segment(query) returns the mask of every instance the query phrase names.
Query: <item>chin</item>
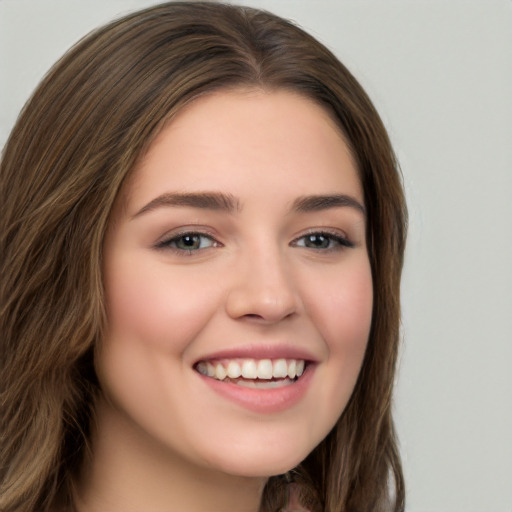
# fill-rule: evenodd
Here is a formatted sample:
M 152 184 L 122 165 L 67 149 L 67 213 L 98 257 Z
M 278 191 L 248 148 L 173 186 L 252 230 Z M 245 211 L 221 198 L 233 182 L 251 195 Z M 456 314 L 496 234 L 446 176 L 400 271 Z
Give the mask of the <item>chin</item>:
M 245 461 L 229 461 L 216 465 L 223 472 L 230 475 L 249 478 L 268 478 L 286 473 L 296 467 L 306 457 L 289 457 L 283 455 L 277 460 Z
M 224 473 L 244 477 L 262 477 L 266 478 L 286 473 L 301 463 L 317 445 L 310 440 L 300 443 L 300 436 L 291 434 L 287 439 L 271 443 L 259 440 L 244 446 L 234 443 L 223 446 L 231 446 L 222 453 L 211 454 L 207 462 L 210 467 L 215 467 Z

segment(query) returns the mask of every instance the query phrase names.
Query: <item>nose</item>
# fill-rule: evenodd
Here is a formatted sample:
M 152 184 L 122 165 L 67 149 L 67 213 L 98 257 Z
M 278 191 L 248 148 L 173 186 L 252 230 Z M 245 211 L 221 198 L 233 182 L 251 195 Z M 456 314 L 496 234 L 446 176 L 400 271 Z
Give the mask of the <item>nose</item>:
M 278 250 L 272 251 L 257 250 L 250 253 L 247 257 L 239 258 L 232 274 L 232 282 L 226 302 L 226 312 L 232 319 L 249 319 L 269 324 L 277 323 L 298 313 L 300 306 L 300 300 L 291 271 L 284 257 L 280 255 Z

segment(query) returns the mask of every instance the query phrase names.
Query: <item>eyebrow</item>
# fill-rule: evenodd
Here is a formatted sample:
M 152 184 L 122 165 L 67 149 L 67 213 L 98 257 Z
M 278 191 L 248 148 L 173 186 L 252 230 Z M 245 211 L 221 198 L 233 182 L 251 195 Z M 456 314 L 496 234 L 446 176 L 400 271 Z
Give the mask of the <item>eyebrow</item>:
M 300 213 L 314 212 L 339 207 L 349 207 L 354 209 L 366 216 L 366 209 L 360 202 L 351 196 L 343 194 L 335 194 L 333 195 L 317 195 L 298 197 L 293 204 L 292 209 Z
M 151 201 L 139 210 L 132 218 L 138 217 L 143 214 L 161 207 L 189 207 L 209 210 L 224 211 L 231 213 L 241 210 L 241 206 L 238 200 L 230 194 L 215 192 L 201 192 L 197 193 L 166 193 L 159 196 Z
M 234 195 L 217 192 L 199 192 L 197 193 L 165 193 L 153 199 L 132 216 L 132 219 L 161 207 L 188 207 L 232 213 L 239 212 L 242 208 L 239 200 Z M 300 213 L 316 212 L 333 208 L 344 207 L 351 207 L 366 216 L 366 209 L 359 201 L 349 195 L 341 194 L 336 194 L 318 195 L 303 196 L 298 198 L 293 202 L 291 210 Z

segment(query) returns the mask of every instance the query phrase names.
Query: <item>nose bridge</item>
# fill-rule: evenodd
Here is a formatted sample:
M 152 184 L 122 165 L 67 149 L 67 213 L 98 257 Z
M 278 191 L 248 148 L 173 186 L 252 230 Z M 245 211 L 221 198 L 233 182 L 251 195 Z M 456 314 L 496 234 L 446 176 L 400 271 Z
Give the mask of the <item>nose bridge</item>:
M 228 298 L 226 307 L 229 315 L 234 318 L 248 317 L 261 319 L 270 322 L 276 322 L 297 312 L 299 303 L 292 276 L 290 267 L 283 250 L 279 248 L 278 244 L 264 244 L 257 247 L 248 247 L 241 251 L 234 269 L 233 282 Z

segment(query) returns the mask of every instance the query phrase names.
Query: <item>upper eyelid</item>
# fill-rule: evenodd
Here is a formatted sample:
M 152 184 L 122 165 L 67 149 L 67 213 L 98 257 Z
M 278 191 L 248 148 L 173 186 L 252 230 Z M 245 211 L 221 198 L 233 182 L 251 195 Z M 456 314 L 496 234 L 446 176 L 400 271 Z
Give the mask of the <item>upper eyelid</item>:
M 189 235 L 198 235 L 208 237 L 212 239 L 217 240 L 218 235 L 211 230 L 201 226 L 196 226 L 198 227 L 192 225 L 181 228 L 177 228 L 168 232 L 160 237 L 159 241 L 167 241 L 184 236 Z
M 302 236 L 300 236 L 294 239 L 291 243 L 293 243 L 313 235 L 320 235 L 324 237 L 335 241 L 342 242 L 352 245 L 352 243 L 350 239 L 344 236 L 340 235 L 336 235 L 326 232 L 313 232 Z
M 190 252 L 194 252 L 211 248 L 217 246 L 217 247 L 222 245 L 215 236 L 209 233 L 197 230 L 184 230 L 179 232 L 171 233 L 160 238 L 153 246 L 157 249 L 165 249 L 174 250 L 178 252 L 189 252 L 189 249 L 181 249 L 176 247 L 172 247 L 171 243 L 176 241 L 185 236 L 198 236 L 207 238 L 212 242 L 212 245 L 201 249 L 190 249 Z
M 313 228 L 298 236 L 295 237 L 290 243 L 291 246 L 303 247 L 297 243 L 305 237 L 313 235 L 321 235 L 329 238 L 338 244 L 338 247 L 322 248 L 308 248 L 316 251 L 325 252 L 329 252 L 335 250 L 355 248 L 358 244 L 343 230 L 332 228 Z
M 335 238 L 342 238 L 347 240 L 351 240 L 350 239 L 349 235 L 343 230 L 337 228 L 321 227 L 316 228 L 311 228 L 295 236 L 293 240 L 296 240 L 306 236 L 311 235 L 319 234 L 329 236 Z

